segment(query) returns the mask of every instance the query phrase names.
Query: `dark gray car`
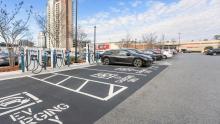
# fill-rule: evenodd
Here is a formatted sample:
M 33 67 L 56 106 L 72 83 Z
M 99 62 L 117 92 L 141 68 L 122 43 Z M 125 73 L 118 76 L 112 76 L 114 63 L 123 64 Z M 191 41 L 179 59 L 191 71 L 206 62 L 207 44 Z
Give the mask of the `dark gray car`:
M 153 63 L 153 59 L 148 57 L 148 56 L 141 54 L 139 54 L 131 50 L 127 49 L 119 49 L 117 50 L 111 50 L 107 51 L 102 54 L 101 59 L 102 63 L 106 65 L 113 64 L 124 64 L 133 65 L 137 67 L 145 66 L 149 66 Z
M 208 50 L 206 54 L 209 55 L 220 55 L 220 48 L 216 49 L 212 49 Z

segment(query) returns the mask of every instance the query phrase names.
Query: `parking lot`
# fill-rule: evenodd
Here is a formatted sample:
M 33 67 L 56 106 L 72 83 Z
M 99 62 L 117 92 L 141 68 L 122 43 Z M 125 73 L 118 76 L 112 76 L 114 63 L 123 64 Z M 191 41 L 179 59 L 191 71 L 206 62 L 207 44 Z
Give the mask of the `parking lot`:
M 95 124 L 220 124 L 219 112 L 220 114 L 220 89 L 220 70 L 220 56 L 208 56 L 200 54 L 193 53 L 187 54 L 181 54 L 177 56 L 168 62 L 172 64 L 144 86 L 124 101 L 118 106 L 97 121 Z
M 106 66 L 102 65 L 93 66 L 64 71 L 34 75 L 22 78 L 6 80 L 0 81 L 0 122 L 4 124 L 33 124 L 37 123 L 44 124 L 52 124 L 56 123 L 61 124 L 90 124 L 95 122 L 114 108 L 147 83 L 167 67 L 168 65 L 156 64 L 150 67 L 137 68 L 130 66 L 126 66 L 110 65 Z
M 219 124 L 220 92 L 219 74 L 220 65 L 219 67 L 220 56 L 207 56 L 200 54 L 195 54 L 181 54 L 170 59 L 159 62 L 150 67 L 137 68 L 130 66 L 108 65 L 100 65 L 55 72 L 36 75 L 32 75 L 21 78 L 5 80 L 0 80 L 0 120 L 1 124 L 78 124 L 165 124 L 181 124 L 185 123 L 192 124 Z

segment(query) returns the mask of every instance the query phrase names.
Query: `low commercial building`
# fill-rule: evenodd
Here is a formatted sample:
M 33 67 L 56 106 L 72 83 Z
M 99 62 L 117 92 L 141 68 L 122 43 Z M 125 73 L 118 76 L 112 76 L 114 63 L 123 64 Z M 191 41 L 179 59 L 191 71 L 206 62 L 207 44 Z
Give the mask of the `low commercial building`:
M 220 40 L 215 40 L 211 41 L 198 41 L 183 43 L 182 44 L 181 42 L 180 49 L 184 49 L 194 52 L 203 52 L 206 47 L 208 47 L 219 48 L 220 46 Z
M 211 40 L 209 41 L 197 41 L 183 42 L 185 41 L 178 43 L 180 42 L 169 42 L 161 43 L 157 43 L 157 47 L 158 45 L 161 49 L 163 47 L 166 48 L 175 48 L 180 50 L 184 50 L 183 49 L 188 51 L 195 52 L 204 52 L 204 49 L 207 47 L 220 48 L 220 40 Z

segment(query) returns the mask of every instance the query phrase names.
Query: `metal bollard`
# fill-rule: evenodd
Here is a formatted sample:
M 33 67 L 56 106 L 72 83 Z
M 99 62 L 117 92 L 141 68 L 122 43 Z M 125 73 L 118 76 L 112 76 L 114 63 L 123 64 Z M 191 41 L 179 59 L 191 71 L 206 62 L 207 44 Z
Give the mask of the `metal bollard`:
M 54 48 L 53 53 L 53 68 L 56 68 L 57 59 L 56 50 Z
M 46 71 L 47 67 L 47 53 L 45 49 L 44 54 L 44 68 Z
M 28 67 L 29 63 L 30 52 L 27 48 L 26 50 L 26 70 L 29 71 L 29 65 Z
M 66 55 L 67 58 L 67 62 L 69 68 L 70 65 L 70 51 L 68 49 L 66 52 L 67 56 Z
M 24 57 L 24 50 L 25 49 L 21 48 L 21 54 L 20 52 L 21 58 L 21 66 L 22 72 L 25 72 Z

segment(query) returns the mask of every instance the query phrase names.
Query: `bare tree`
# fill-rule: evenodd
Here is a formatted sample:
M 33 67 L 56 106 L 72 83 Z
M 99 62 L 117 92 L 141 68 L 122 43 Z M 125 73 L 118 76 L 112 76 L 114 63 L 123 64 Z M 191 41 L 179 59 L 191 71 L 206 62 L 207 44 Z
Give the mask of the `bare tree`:
M 133 42 L 131 35 L 128 33 L 127 33 L 125 38 L 122 39 L 119 43 L 119 47 L 122 48 L 129 48 Z
M 147 45 L 151 48 L 155 47 L 154 46 L 154 42 L 155 43 L 158 37 L 156 34 L 157 33 L 150 33 L 148 34 L 143 34 L 142 37 L 143 42 L 147 44 L 145 45 Z
M 0 37 L 5 43 L 9 53 L 9 62 L 10 66 L 14 66 L 15 64 L 15 52 L 17 51 L 18 43 L 21 39 L 27 36 L 27 32 L 29 31 L 28 26 L 28 22 L 30 18 L 32 11 L 32 5 L 27 11 L 26 9 L 27 17 L 26 19 L 18 19 L 16 18 L 17 16 L 20 12 L 23 6 L 24 2 L 22 1 L 21 1 L 16 4 L 15 3 L 15 8 L 10 12 L 9 12 L 6 4 L 1 0 L 0 3 Z
M 80 25 L 79 27 L 78 32 L 78 50 L 81 58 L 82 56 L 83 58 L 84 51 L 85 46 L 86 48 L 86 43 L 88 43 L 88 34 L 83 31 L 85 30 L 81 29 Z
M 47 31 L 48 33 L 47 24 L 47 20 L 46 16 L 41 16 L 43 15 L 36 14 L 35 17 L 35 19 L 42 33 L 44 38 L 44 42 L 45 46 L 43 47 L 47 48 Z

